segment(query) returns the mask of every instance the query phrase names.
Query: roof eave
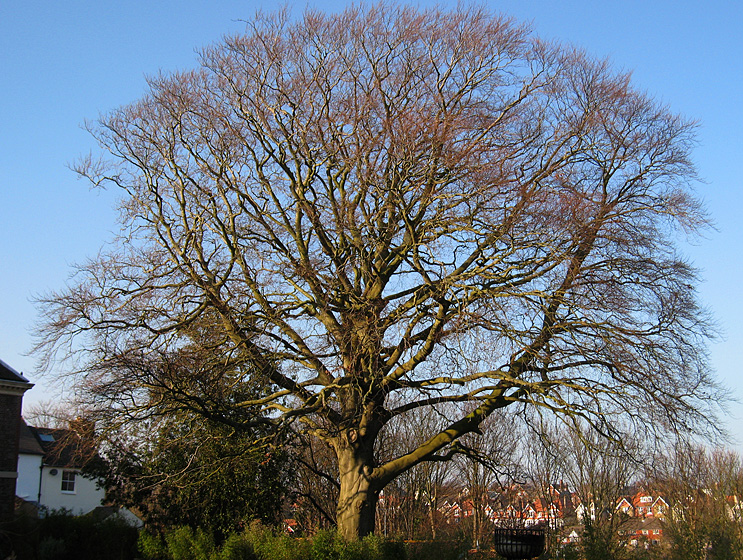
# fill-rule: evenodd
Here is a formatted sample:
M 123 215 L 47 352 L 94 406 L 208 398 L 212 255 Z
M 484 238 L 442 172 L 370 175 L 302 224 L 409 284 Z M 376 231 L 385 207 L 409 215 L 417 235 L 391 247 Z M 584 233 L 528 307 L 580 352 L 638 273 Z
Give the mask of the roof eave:
M 21 396 L 26 392 L 35 385 L 27 381 L 16 381 L 4 380 L 0 379 L 0 394 L 21 395 Z

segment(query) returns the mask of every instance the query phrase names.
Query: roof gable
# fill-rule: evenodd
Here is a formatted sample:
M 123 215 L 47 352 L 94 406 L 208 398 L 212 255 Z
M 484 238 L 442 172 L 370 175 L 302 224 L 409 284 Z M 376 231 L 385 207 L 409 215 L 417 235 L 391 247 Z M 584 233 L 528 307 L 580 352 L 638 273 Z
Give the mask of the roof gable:
M 668 503 L 666 501 L 662 496 L 658 496 L 653 503 L 653 509 L 657 506 L 661 506 L 668 507 Z

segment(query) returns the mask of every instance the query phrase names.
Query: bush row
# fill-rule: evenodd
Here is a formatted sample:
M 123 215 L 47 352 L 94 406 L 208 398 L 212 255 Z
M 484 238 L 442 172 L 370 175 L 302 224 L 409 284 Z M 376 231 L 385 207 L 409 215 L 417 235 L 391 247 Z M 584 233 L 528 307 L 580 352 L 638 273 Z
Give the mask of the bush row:
M 434 541 L 406 542 L 373 535 L 356 542 L 346 543 L 333 531 L 320 531 L 311 538 L 297 538 L 255 522 L 242 531 L 230 534 L 223 543 L 217 543 L 211 533 L 186 526 L 176 527 L 161 534 L 139 531 L 119 519 L 111 518 L 103 521 L 89 516 L 77 517 L 59 510 L 39 519 L 28 517 L 18 517 L 11 523 L 0 526 L 0 560 L 239 560 L 432 560 L 457 560 L 462 557 L 466 547 L 454 541 Z
M 231 534 L 220 547 L 216 545 L 211 535 L 199 529 L 194 530 L 189 527 L 178 527 L 161 536 L 151 534 L 145 531 L 140 533 L 138 547 L 144 560 L 432 560 L 457 560 L 463 552 L 461 545 L 451 542 L 426 542 L 406 543 L 373 535 L 356 542 L 346 543 L 333 531 L 320 531 L 311 538 L 295 538 L 256 523 L 241 532 Z

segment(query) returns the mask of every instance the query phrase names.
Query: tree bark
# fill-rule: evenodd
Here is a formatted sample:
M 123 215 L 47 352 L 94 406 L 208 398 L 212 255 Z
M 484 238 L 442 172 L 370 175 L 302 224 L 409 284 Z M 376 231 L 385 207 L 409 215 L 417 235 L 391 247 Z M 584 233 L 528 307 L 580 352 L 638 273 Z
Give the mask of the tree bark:
M 337 440 L 335 446 L 338 460 L 340 479 L 340 491 L 337 510 L 337 518 L 338 532 L 345 541 L 355 541 L 374 532 L 377 502 L 380 489 L 373 478 L 373 453 L 371 447 L 358 440 L 357 432 L 352 429 Z

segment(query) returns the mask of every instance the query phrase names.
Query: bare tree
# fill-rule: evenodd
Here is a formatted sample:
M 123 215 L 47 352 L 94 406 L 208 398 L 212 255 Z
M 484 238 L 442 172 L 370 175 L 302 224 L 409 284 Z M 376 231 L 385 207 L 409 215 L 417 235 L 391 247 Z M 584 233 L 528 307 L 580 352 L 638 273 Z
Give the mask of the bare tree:
M 199 69 L 154 77 L 143 100 L 105 115 L 91 130 L 109 157 L 83 159 L 76 169 L 95 184 L 120 189 L 122 231 L 112 245 L 82 267 L 67 289 L 43 297 L 38 349 L 43 360 L 71 356 L 91 403 L 133 421 L 176 405 L 233 425 L 247 421 L 233 409 L 264 409 L 257 421 L 295 427 L 330 444 L 337 455 L 340 487 L 336 521 L 344 538 L 354 539 L 373 530 L 378 494 L 389 482 L 421 462 L 451 456 L 455 440 L 478 429 L 484 419 L 508 406 L 536 406 L 546 413 L 579 416 L 612 434 L 617 413 L 648 429 L 709 428 L 705 411 L 717 396 L 703 353 L 709 325 L 695 298 L 696 271 L 676 254 L 676 231 L 697 231 L 706 221 L 688 186 L 695 177 L 689 158 L 695 126 L 632 88 L 628 77 L 572 48 L 544 43 L 510 20 L 467 7 L 446 11 L 377 5 L 351 8 L 334 16 L 309 11 L 296 21 L 284 13 L 254 18 L 246 32 L 203 51 Z M 375 441 L 386 423 L 420 408 L 447 402 L 469 403 L 473 407 L 430 438 L 383 463 L 375 458 Z M 232 390 L 244 382 L 265 388 L 258 398 Z M 196 343 L 209 352 L 189 352 Z
M 76 410 L 67 406 L 67 403 L 61 403 L 56 401 L 48 400 L 38 402 L 28 406 L 25 410 L 23 415 L 24 419 L 27 423 L 36 427 L 59 429 L 66 429 L 74 419 L 83 416 L 80 410 Z
M 293 462 L 296 467 L 292 497 L 295 502 L 291 505 L 296 508 L 293 514 L 300 530 L 306 534 L 312 534 L 319 529 L 326 529 L 336 525 L 335 510 L 338 500 L 339 483 L 337 479 L 337 459 L 325 442 L 299 434 L 294 444 Z
M 743 558 L 743 525 L 741 521 L 740 497 L 743 490 L 743 462 L 738 454 L 720 449 L 710 450 L 694 443 L 684 442 L 666 450 L 658 459 L 652 473 L 652 482 L 664 495 L 670 506 L 665 533 L 669 537 L 671 558 L 681 560 L 724 559 Z
M 492 532 L 492 525 L 487 516 L 487 507 L 490 503 L 491 491 L 502 489 L 505 482 L 512 482 L 517 469 L 516 465 L 521 460 L 519 443 L 518 426 L 512 413 L 496 416 L 490 416 L 481 424 L 482 434 L 469 433 L 458 439 L 458 446 L 461 450 L 460 456 L 456 460 L 459 478 L 466 492 L 466 499 L 472 503 L 472 510 L 467 522 L 473 546 L 479 549 Z
M 566 516 L 571 516 L 574 512 L 574 506 L 571 495 L 565 482 L 566 476 L 565 470 L 567 466 L 566 456 L 561 448 L 567 443 L 565 430 L 561 436 L 554 437 L 561 430 L 549 430 L 544 428 L 539 430 L 529 429 L 525 437 L 526 445 L 522 460 L 523 477 L 531 486 L 534 499 L 539 503 L 543 517 L 540 522 L 556 533 L 561 529 Z
M 627 543 L 619 538 L 619 534 L 630 518 L 617 509 L 620 498 L 627 493 L 630 484 L 636 481 L 640 472 L 641 461 L 645 455 L 639 437 L 629 435 L 621 441 L 615 441 L 601 437 L 599 433 L 581 424 L 574 424 L 570 430 L 566 427 L 551 432 L 545 442 L 550 447 L 566 481 L 575 491 L 583 508 L 583 518 L 584 532 L 581 543 L 585 557 L 589 560 L 621 558 Z
M 396 534 L 414 538 L 436 537 L 440 520 L 438 514 L 439 501 L 446 484 L 454 482 L 453 469 L 449 461 L 426 461 L 418 464 L 398 476 L 384 491 L 383 518 L 377 525 L 386 534 Z M 446 404 L 435 407 L 414 409 L 405 415 L 387 423 L 378 440 L 376 455 L 378 461 L 386 462 L 420 445 L 449 425 L 451 416 L 456 410 Z

